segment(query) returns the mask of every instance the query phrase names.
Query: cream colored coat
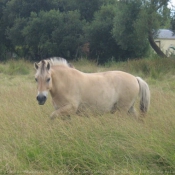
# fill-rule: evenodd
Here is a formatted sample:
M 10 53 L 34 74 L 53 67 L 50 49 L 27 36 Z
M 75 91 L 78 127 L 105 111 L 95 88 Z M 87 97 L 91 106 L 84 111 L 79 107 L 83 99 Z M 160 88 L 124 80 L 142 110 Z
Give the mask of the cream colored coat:
M 94 112 L 109 112 L 113 113 L 117 110 L 124 112 L 128 112 L 133 113 L 136 115 L 134 107 L 135 102 L 137 97 L 140 96 L 140 108 L 142 112 L 147 112 L 149 107 L 150 99 L 150 93 L 148 85 L 145 81 L 138 77 L 132 75 L 125 72 L 119 71 L 112 71 L 96 73 L 84 73 L 80 71 L 69 66 L 69 65 L 65 59 L 59 58 L 58 60 L 54 59 L 48 60 L 44 60 L 37 64 L 35 62 L 36 73 L 35 78 L 38 83 L 38 92 L 37 99 L 40 104 L 44 104 L 47 98 L 48 92 L 51 94 L 55 111 L 51 114 L 51 118 L 64 115 L 90 110 Z

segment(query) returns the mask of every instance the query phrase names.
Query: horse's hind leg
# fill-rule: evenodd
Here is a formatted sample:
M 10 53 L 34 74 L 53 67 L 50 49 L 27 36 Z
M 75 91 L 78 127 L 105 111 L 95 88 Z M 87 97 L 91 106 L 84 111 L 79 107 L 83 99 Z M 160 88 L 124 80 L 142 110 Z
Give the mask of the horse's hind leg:
M 130 108 L 128 112 L 130 115 L 131 113 L 131 116 L 135 117 L 137 119 L 138 118 L 138 114 L 134 107 L 134 103 Z
M 116 104 L 115 102 L 110 112 L 113 114 L 118 110 L 117 106 L 117 102 Z

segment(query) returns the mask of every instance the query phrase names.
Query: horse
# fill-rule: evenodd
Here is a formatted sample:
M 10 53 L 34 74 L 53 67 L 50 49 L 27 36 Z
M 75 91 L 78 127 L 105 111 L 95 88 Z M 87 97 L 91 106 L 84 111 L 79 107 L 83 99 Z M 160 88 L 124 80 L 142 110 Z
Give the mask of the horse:
M 59 116 L 66 116 L 71 114 L 75 114 L 84 110 L 85 109 L 89 109 L 93 111 L 99 111 L 105 113 L 109 112 L 114 113 L 118 110 L 126 113 L 130 113 L 135 115 L 133 116 L 138 116 L 134 106 L 136 100 L 139 95 L 140 99 L 140 111 L 144 114 L 148 111 L 150 103 L 150 92 L 148 84 L 141 78 L 133 75 L 126 72 L 120 71 L 110 71 L 94 73 L 85 73 L 78 70 L 69 64 L 66 59 L 58 57 L 52 57 L 52 58 L 43 60 L 38 63 L 34 62 L 34 66 L 36 70 L 35 79 L 37 83 L 38 94 L 36 98 L 39 105 L 44 105 L 47 99 L 49 91 L 52 98 L 53 105 L 55 109 L 49 118 L 53 119 Z

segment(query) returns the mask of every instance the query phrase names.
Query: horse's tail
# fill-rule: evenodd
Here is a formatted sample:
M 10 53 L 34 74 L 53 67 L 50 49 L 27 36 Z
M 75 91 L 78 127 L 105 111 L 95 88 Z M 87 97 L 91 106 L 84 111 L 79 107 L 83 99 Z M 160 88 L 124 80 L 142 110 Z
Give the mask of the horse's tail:
M 150 92 L 148 84 L 142 79 L 140 77 L 136 77 L 136 78 L 138 81 L 140 89 L 139 95 L 140 97 L 140 110 L 144 113 L 146 113 L 148 111 L 150 103 Z

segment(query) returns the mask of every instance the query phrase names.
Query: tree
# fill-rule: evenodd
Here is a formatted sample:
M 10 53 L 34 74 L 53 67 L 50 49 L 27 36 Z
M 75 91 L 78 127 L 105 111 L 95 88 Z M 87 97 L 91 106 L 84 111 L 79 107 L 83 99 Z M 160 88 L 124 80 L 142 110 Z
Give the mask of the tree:
M 120 15 L 115 18 L 116 22 L 115 21 L 115 26 L 113 32 L 115 37 L 118 41 L 120 43 L 127 46 L 127 42 L 129 42 L 129 40 L 123 41 L 121 37 L 129 33 L 135 36 L 136 37 L 132 37 L 133 41 L 136 45 L 139 41 L 139 44 L 144 45 L 148 41 L 150 45 L 155 51 L 158 55 L 162 57 L 166 57 L 166 56 L 156 44 L 154 41 L 154 37 L 156 33 L 157 35 L 158 29 L 159 29 L 165 26 L 166 21 L 168 21 L 169 13 L 169 9 L 168 11 L 167 6 L 168 0 L 131 0 L 129 1 L 120 1 L 119 3 L 121 7 L 120 8 L 123 6 L 127 9 L 128 13 L 131 9 L 126 7 L 130 7 L 132 4 L 136 4 L 139 7 L 135 16 L 131 15 L 131 14 L 136 12 L 132 10 L 130 13 L 130 17 L 126 18 L 125 12 L 126 14 L 126 10 L 124 11 L 120 11 Z M 120 34 L 119 28 L 124 28 L 124 26 L 127 22 L 128 19 L 129 18 L 132 22 L 131 27 L 131 32 L 127 29 L 123 30 Z M 117 25 L 121 25 L 118 28 Z
M 11 46 L 11 50 L 21 57 L 26 57 L 34 59 L 39 59 L 43 57 L 54 56 L 62 56 L 68 58 L 75 58 L 77 55 L 77 48 L 81 45 L 82 35 L 82 28 L 85 22 L 84 20 L 80 19 L 81 17 L 80 13 L 75 10 L 70 10 L 74 8 L 72 4 L 76 1 L 64 0 L 44 0 L 46 1 L 39 0 L 37 1 L 33 0 L 27 1 L 29 0 L 7 0 L 5 8 L 3 9 L 3 13 L 4 29 L 3 34 L 6 33 L 6 39 L 10 40 Z
M 44 1 L 40 0 L 34 1 L 36 0 L 29 0 L 31 1 L 25 0 L 2 0 L 3 2 L 3 7 L 1 11 L 1 7 L 2 1 L 0 4 L 1 16 L 2 14 L 0 21 L 1 25 L 0 26 L 1 35 L 3 35 L 3 40 L 0 40 L 7 44 L 5 44 L 7 49 L 18 54 L 18 56 L 23 57 L 27 55 L 30 48 L 26 45 L 25 40 L 22 34 L 22 31 L 25 25 L 26 25 L 31 13 L 32 12 L 39 13 L 41 9 L 42 10 L 47 11 L 51 9 L 57 9 L 58 5 L 58 4 L 57 0 L 46 0 Z
M 94 16 L 94 20 L 87 26 L 86 26 L 84 30 L 86 35 L 87 40 L 90 44 L 90 57 L 98 59 L 99 64 L 100 63 L 103 63 L 112 58 L 116 60 L 118 59 L 119 60 L 122 56 L 123 52 L 122 50 L 116 42 L 111 33 L 113 26 L 113 20 L 115 15 L 114 6 L 113 4 L 107 4 L 109 5 L 102 6 L 99 11 L 96 12 Z
M 175 35 L 175 5 L 172 10 L 174 13 L 174 15 L 172 12 L 171 18 L 171 22 L 170 20 L 171 25 L 170 29 L 171 27 L 171 29 L 174 33 Z
M 104 1 L 105 0 L 82 0 L 84 1 L 80 0 L 75 0 L 75 9 L 78 9 L 80 12 L 82 20 L 83 19 L 84 19 L 89 22 L 93 20 L 94 14 L 95 12 L 99 10 Z
M 140 12 L 139 17 L 135 24 L 135 27 L 138 28 L 138 35 L 140 35 L 140 31 L 139 30 L 141 27 L 142 29 L 144 24 L 140 25 L 142 19 L 145 19 L 145 23 L 147 26 L 147 30 L 145 31 L 147 35 L 148 40 L 151 46 L 160 57 L 166 57 L 166 56 L 157 45 L 154 40 L 154 35 L 155 37 L 157 33 L 160 28 L 164 28 L 165 24 L 166 26 L 166 21 L 168 21 L 169 15 L 170 17 L 169 11 L 167 8 L 167 6 L 168 0 L 152 0 L 148 3 L 149 2 L 145 2 L 144 7 Z M 167 14 L 168 12 L 168 16 Z
M 115 10 L 116 10 L 116 15 L 114 19 L 114 26 L 112 32 L 114 37 L 116 41 L 121 47 L 124 50 L 129 54 L 125 55 L 127 58 L 131 58 L 142 57 L 147 53 L 148 47 L 148 43 L 143 32 L 139 38 L 134 27 L 134 23 L 138 17 L 142 3 L 138 1 L 124 1 L 118 3 Z
M 72 58 L 72 59 L 76 57 L 76 52 L 81 42 L 82 30 L 84 23 L 84 22 L 80 20 L 80 15 L 78 11 L 62 12 L 62 13 L 56 10 L 51 10 L 47 12 L 42 11 L 37 15 L 36 13 L 32 13 L 30 18 L 26 26 L 23 28 L 22 33 L 23 36 L 26 44 L 30 49 L 30 54 L 33 59 L 39 59 L 45 57 L 58 56 L 56 55 L 64 57 L 68 59 Z
M 10 40 L 6 38 L 6 23 L 3 17 L 3 10 L 5 7 L 8 0 L 1 0 L 0 3 L 0 60 L 5 59 L 6 59 L 6 53 L 7 53 L 9 49 L 7 48 L 11 48 L 11 44 Z

